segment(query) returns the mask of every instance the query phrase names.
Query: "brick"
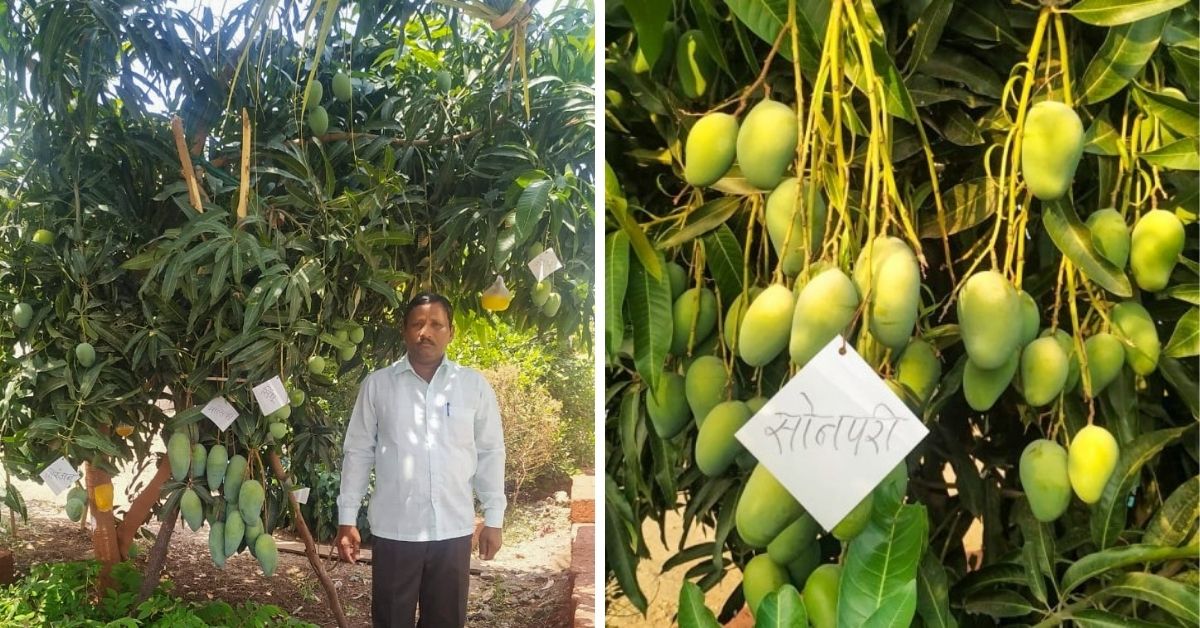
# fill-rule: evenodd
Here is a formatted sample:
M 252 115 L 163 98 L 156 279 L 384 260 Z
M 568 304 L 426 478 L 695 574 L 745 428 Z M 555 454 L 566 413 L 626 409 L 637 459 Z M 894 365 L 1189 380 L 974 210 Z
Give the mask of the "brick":
M 573 526 L 573 534 L 570 572 L 572 591 L 572 604 L 574 608 L 574 618 L 572 624 L 575 628 L 594 628 L 595 621 L 595 526 L 591 524 L 578 524 Z
M 748 606 L 744 606 L 738 614 L 729 622 L 725 624 L 725 628 L 753 628 L 755 624 L 753 617 L 750 612 Z
M 570 507 L 570 522 L 575 523 L 595 523 L 595 476 L 579 475 L 572 478 L 571 500 Z

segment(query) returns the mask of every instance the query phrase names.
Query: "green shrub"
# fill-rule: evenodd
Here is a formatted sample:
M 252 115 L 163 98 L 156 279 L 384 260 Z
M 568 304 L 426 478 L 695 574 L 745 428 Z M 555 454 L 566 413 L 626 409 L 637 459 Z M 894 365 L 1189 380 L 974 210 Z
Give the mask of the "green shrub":
M 517 366 L 506 365 L 482 371 L 495 391 L 503 423 L 506 454 L 505 476 L 511 498 L 516 501 L 523 485 L 537 480 L 554 471 L 558 452 L 560 414 L 563 403 L 552 397 L 543 385 L 536 383 L 521 383 Z

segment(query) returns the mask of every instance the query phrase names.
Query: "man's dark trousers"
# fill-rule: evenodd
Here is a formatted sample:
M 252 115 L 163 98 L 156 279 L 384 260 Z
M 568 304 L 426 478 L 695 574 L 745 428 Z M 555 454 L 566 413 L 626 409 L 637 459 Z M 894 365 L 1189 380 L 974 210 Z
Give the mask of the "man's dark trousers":
M 419 542 L 397 541 L 375 537 L 372 542 L 372 619 L 374 628 L 461 628 L 466 624 L 471 546 L 472 536 L 439 541 Z M 415 615 L 419 605 L 420 621 L 416 624 Z

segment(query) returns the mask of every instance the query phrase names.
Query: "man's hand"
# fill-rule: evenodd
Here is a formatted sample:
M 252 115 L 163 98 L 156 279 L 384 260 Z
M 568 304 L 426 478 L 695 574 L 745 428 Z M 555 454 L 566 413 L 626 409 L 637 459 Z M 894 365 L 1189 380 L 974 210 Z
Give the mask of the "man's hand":
M 492 560 L 502 545 L 502 532 L 500 528 L 486 526 L 481 530 L 478 542 L 480 560 Z
M 338 551 L 339 557 L 349 563 L 354 564 L 357 560 L 361 538 L 356 526 L 340 525 L 338 533 L 334 543 Z

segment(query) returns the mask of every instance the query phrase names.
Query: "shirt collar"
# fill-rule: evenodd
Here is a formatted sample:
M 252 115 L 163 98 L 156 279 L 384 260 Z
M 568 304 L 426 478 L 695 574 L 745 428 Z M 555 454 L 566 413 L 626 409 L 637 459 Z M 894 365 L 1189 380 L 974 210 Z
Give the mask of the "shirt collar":
M 409 371 L 415 372 L 408 358 L 407 353 L 391 365 L 400 372 Z M 457 364 L 451 360 L 444 354 L 442 360 L 435 372 L 435 375 L 445 369 L 455 368 Z

